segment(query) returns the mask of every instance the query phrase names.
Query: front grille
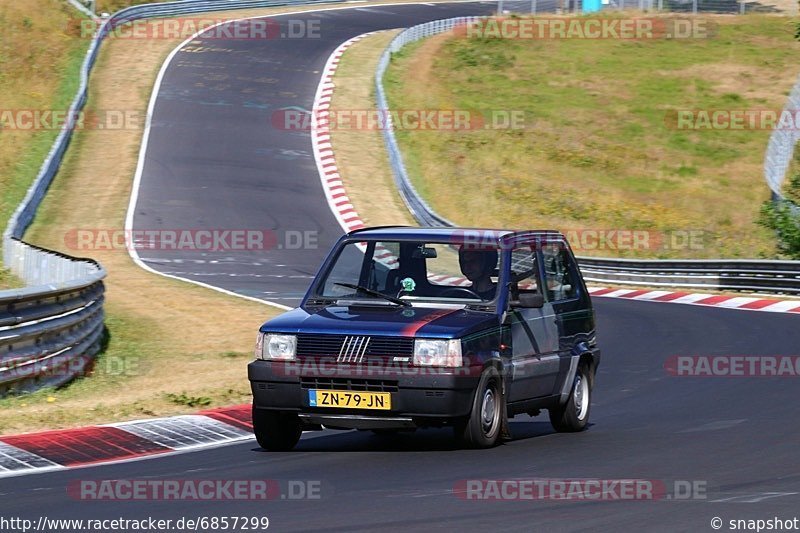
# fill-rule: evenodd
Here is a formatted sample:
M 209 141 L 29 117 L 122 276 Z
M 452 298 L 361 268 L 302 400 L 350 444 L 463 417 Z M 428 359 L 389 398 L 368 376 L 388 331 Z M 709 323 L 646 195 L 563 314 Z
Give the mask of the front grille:
M 306 377 L 301 377 L 301 387 L 305 389 L 339 390 L 356 391 L 381 392 L 398 392 L 398 380 L 346 378 Z
M 301 357 L 328 358 L 336 358 L 337 362 L 346 363 L 361 363 L 368 359 L 377 358 L 382 359 L 397 357 L 413 357 L 414 337 L 362 336 L 315 334 L 298 334 L 297 355 Z
M 337 362 L 356 363 L 361 363 L 369 346 L 371 338 L 366 336 L 347 336 L 344 341 L 337 357 Z

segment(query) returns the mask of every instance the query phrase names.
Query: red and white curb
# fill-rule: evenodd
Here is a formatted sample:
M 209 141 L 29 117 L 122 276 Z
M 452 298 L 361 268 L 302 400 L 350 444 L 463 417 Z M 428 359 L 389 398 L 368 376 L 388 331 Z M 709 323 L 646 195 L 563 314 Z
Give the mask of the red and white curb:
M 617 298 L 641 301 L 662 302 L 696 305 L 741 310 L 787 313 L 800 313 L 800 300 L 786 300 L 763 298 L 752 296 L 719 295 L 660 290 L 611 288 L 593 287 L 588 289 L 593 297 Z
M 323 69 L 320 83 L 317 90 L 312 108 L 312 125 L 311 136 L 313 151 L 324 192 L 330 208 L 340 225 L 346 233 L 366 227 L 364 223 L 359 216 L 346 193 L 336 162 L 331 142 L 330 128 L 326 121 L 330 114 L 330 107 L 334 89 L 333 77 L 345 50 L 358 41 L 377 32 L 369 32 L 350 39 L 339 45 L 329 57 Z
M 234 442 L 252 439 L 251 405 L 246 404 L 203 411 L 197 414 L 126 422 L 112 424 L 0 437 L 0 477 L 4 477 L 123 461 L 218 446 Z

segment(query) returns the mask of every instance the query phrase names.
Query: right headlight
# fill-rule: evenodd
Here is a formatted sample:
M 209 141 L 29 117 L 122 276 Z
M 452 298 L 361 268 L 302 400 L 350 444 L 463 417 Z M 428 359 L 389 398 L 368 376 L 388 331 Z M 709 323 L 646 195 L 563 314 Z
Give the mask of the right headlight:
M 266 333 L 259 333 L 256 343 L 255 352 L 255 357 L 264 360 L 294 360 L 296 355 L 297 337 L 293 335 Z
M 460 339 L 440 340 L 442 339 L 415 339 L 414 346 L 413 364 L 421 366 L 458 367 L 462 366 L 462 362 L 461 343 Z

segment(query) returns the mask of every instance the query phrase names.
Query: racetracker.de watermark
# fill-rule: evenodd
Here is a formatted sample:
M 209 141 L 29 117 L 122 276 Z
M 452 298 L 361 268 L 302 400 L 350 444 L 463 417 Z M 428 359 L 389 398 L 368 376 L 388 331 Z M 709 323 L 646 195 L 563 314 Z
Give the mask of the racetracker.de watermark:
M 580 229 L 578 230 L 565 230 L 564 234 L 573 250 L 578 252 L 593 251 L 651 251 L 674 250 L 704 250 L 707 233 L 703 230 L 674 230 L 666 231 L 615 229 Z
M 456 368 L 412 365 L 409 357 L 396 357 L 389 354 L 374 354 L 360 364 L 343 364 L 334 357 L 306 358 L 293 361 L 272 361 L 271 370 L 275 375 L 294 378 L 311 376 L 327 378 L 365 378 L 438 376 L 480 376 L 483 369 L 479 366 L 470 366 L 468 357 L 464 357 L 462 366 Z M 408 318 L 413 318 L 415 311 L 407 308 Z M 428 321 L 423 318 L 419 323 L 424 325 Z M 515 374 L 520 376 L 520 371 Z
M 103 26 L 106 19 L 77 19 L 69 22 L 70 27 L 78 27 L 80 38 L 93 38 L 101 28 L 105 28 L 107 35 L 119 39 L 147 40 L 178 39 L 187 39 L 196 35 L 199 40 L 261 40 L 322 38 L 321 20 L 312 18 L 283 20 L 268 18 L 233 20 L 209 17 L 182 17 L 176 18 L 142 19 L 130 21 L 118 21 L 112 18 L 109 24 Z
M 666 113 L 664 120 L 666 125 L 669 129 L 689 131 L 707 131 L 722 130 L 745 131 L 773 130 L 792 131 L 800 131 L 800 109 L 786 109 L 780 110 L 764 109 L 685 109 L 683 110 L 671 110 Z
M 91 110 L 72 113 L 67 109 L 0 109 L 0 130 L 7 132 L 17 131 L 22 132 L 60 130 L 101 130 L 108 131 L 141 130 L 146 122 L 146 114 L 140 111 L 121 109 Z
M 104 479 L 102 480 L 73 480 L 67 484 L 67 493 L 71 499 L 85 501 L 213 501 L 236 500 L 250 501 L 267 500 L 318 500 L 323 498 L 321 480 L 296 480 L 250 479 L 239 480 L 225 479 Z
M 707 243 L 712 237 L 707 231 L 700 229 L 680 229 L 659 231 L 618 228 L 606 229 L 567 229 L 562 232 L 573 251 L 579 252 L 594 251 L 630 251 L 701 250 L 705 248 Z M 477 250 L 515 248 L 517 244 L 504 244 L 499 233 L 492 230 L 456 230 L 451 238 L 453 244 L 467 250 Z M 555 233 L 542 232 L 542 234 L 532 237 L 525 246 L 560 246 L 560 236 Z
M 596 18 L 584 17 L 575 18 L 555 17 L 518 17 L 506 18 L 505 17 L 481 19 L 454 28 L 453 33 L 457 36 L 471 38 L 496 39 L 545 40 L 580 39 L 645 40 L 676 39 L 706 39 L 715 36 L 717 27 L 713 21 L 696 18 L 661 17 L 651 18 L 622 18 L 600 17 Z
M 66 354 L 52 358 L 40 358 L 32 360 L 28 357 L 23 360 L 11 359 L 0 365 L 0 371 L 6 381 L 23 380 L 33 378 L 46 381 L 52 379 L 97 375 L 120 376 L 134 376 L 142 374 L 141 359 L 137 356 L 124 356 L 105 355 L 98 357 L 82 354 L 74 355 Z
M 666 359 L 664 366 L 665 371 L 671 376 L 686 377 L 723 377 L 727 378 L 746 377 L 790 377 L 795 378 L 800 376 L 800 356 L 732 355 L 673 355 Z
M 532 478 L 528 479 L 466 479 L 457 481 L 454 485 L 453 492 L 458 498 L 466 500 L 515 501 L 527 500 L 532 501 L 544 500 L 567 501 L 632 501 L 673 500 L 703 500 L 707 498 L 707 482 L 700 480 L 679 480 L 669 481 L 654 479 L 563 479 Z
M 260 251 L 273 249 L 296 250 L 318 249 L 318 232 L 314 230 L 271 230 L 249 229 L 136 229 L 132 230 L 92 228 L 75 228 L 67 232 L 64 237 L 64 242 L 67 248 L 74 251 L 145 250 L 156 250 L 210 252 Z
M 448 109 L 344 109 L 311 111 L 300 107 L 287 107 L 273 111 L 270 120 L 274 129 L 288 131 L 308 131 L 329 130 L 333 131 L 384 130 L 390 129 L 412 131 L 468 131 L 491 130 L 522 130 L 531 128 L 533 123 L 532 118 L 522 110 L 480 110 Z

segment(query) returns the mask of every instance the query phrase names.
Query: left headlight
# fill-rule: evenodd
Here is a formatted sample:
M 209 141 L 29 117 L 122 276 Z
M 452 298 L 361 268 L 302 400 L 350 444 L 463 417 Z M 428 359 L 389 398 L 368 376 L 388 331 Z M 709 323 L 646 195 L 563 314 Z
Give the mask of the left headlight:
M 462 366 L 461 340 L 457 339 L 444 340 L 432 339 L 415 339 L 413 361 L 414 365 L 427 366 L 456 367 Z
M 267 333 L 259 333 L 256 344 L 255 351 L 256 358 L 264 360 L 294 360 L 296 355 L 297 338 L 295 335 L 291 335 Z

